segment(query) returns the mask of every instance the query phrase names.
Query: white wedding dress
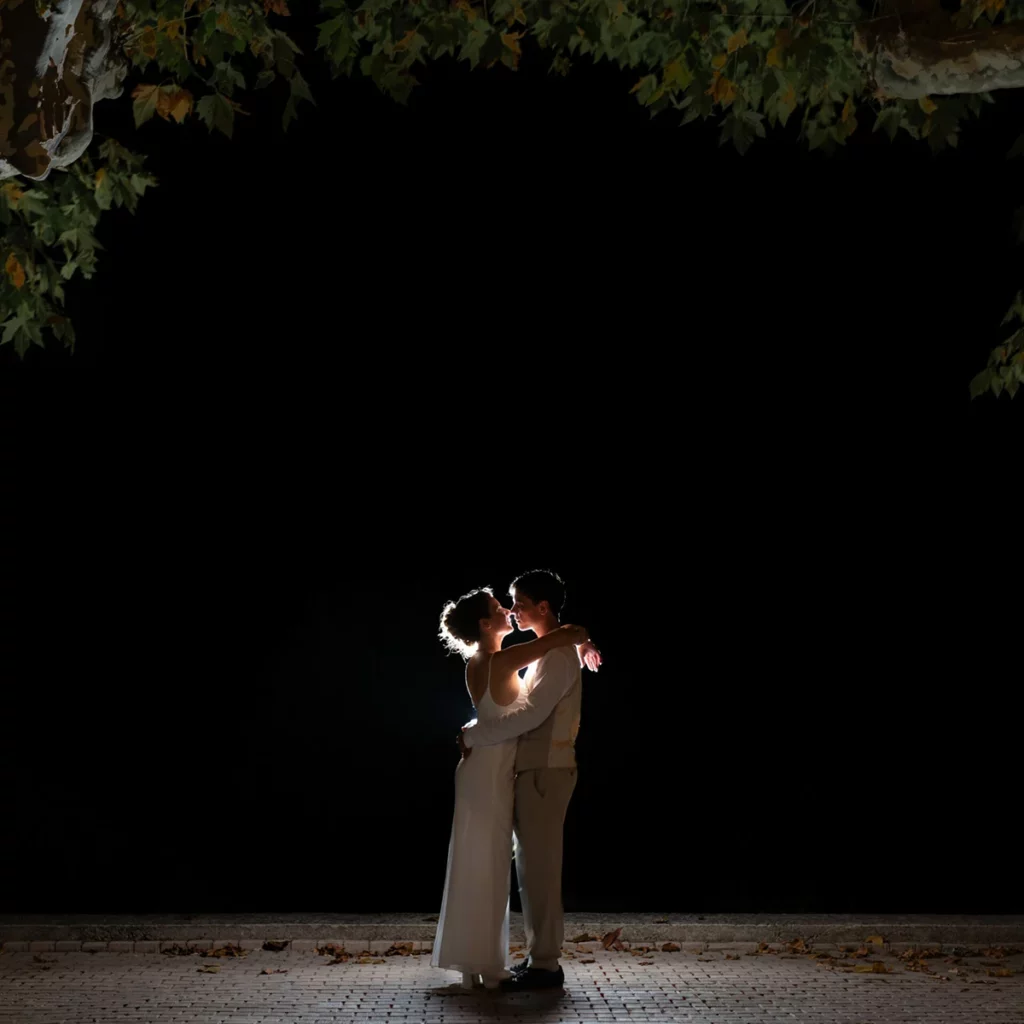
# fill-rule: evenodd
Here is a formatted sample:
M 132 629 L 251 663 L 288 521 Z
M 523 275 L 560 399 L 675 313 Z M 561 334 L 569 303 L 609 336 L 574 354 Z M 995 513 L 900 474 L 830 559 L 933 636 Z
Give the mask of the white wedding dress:
M 486 986 L 494 988 L 502 977 L 506 977 L 509 941 L 509 901 L 513 821 L 514 773 L 517 739 L 471 749 L 470 755 L 459 762 L 455 774 L 455 808 L 448 855 L 446 880 L 431 962 L 436 967 L 463 973 L 462 985 L 470 987 L 474 975 L 481 975 Z M 490 660 L 487 689 L 475 710 L 481 722 L 509 714 L 527 703 L 528 683 L 524 679 L 519 696 L 508 706 L 495 705 L 490 693 Z

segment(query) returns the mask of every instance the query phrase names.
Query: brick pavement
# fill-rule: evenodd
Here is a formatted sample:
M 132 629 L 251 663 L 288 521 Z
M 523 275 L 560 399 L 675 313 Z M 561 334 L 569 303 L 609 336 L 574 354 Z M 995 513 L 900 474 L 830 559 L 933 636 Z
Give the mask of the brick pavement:
M 954 959 L 951 948 L 929 959 L 899 959 L 900 950 L 866 946 L 859 956 L 845 956 L 836 946 L 817 949 L 819 959 L 780 947 L 754 956 L 750 945 L 707 949 L 606 951 L 591 944 L 575 947 L 565 961 L 565 994 L 441 994 L 457 976 L 431 968 L 425 942 L 417 955 L 356 955 L 340 964 L 308 950 L 251 951 L 242 956 L 218 958 L 150 952 L 60 952 L 4 951 L 0 958 L 0 1024 L 342 1024 L 349 1021 L 439 1024 L 468 1024 L 500 1018 L 532 1024 L 673 1021 L 725 1024 L 789 1021 L 819 1024 L 1024 1024 L 1024 954 L 981 954 Z

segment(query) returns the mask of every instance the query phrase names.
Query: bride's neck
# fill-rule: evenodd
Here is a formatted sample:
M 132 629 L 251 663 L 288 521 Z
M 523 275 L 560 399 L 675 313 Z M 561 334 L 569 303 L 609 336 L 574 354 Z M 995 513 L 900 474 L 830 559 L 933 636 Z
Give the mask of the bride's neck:
M 486 635 L 481 638 L 478 645 L 478 650 L 482 653 L 488 654 L 497 652 L 501 646 L 501 638 L 491 635 Z

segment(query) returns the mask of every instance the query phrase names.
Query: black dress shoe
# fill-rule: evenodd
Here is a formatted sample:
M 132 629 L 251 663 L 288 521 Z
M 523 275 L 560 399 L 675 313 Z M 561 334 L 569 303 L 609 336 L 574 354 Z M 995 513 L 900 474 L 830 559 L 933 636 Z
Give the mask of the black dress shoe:
M 524 960 L 519 963 L 514 965 L 510 969 L 510 974 L 513 976 L 520 974 L 529 968 L 529 964 L 527 960 Z
M 553 971 L 527 967 L 526 969 L 515 973 L 509 978 L 502 981 L 500 987 L 503 992 L 531 991 L 535 990 L 564 988 L 564 973 L 561 967 Z

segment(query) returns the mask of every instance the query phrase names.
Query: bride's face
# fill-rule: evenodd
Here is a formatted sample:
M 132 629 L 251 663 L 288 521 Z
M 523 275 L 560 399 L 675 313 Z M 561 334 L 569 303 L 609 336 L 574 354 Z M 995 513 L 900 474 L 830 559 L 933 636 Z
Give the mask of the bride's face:
M 503 637 L 513 631 L 509 610 L 503 607 L 497 599 L 491 596 L 489 600 L 491 612 L 489 619 L 482 621 L 488 624 L 490 632 L 499 637 Z

